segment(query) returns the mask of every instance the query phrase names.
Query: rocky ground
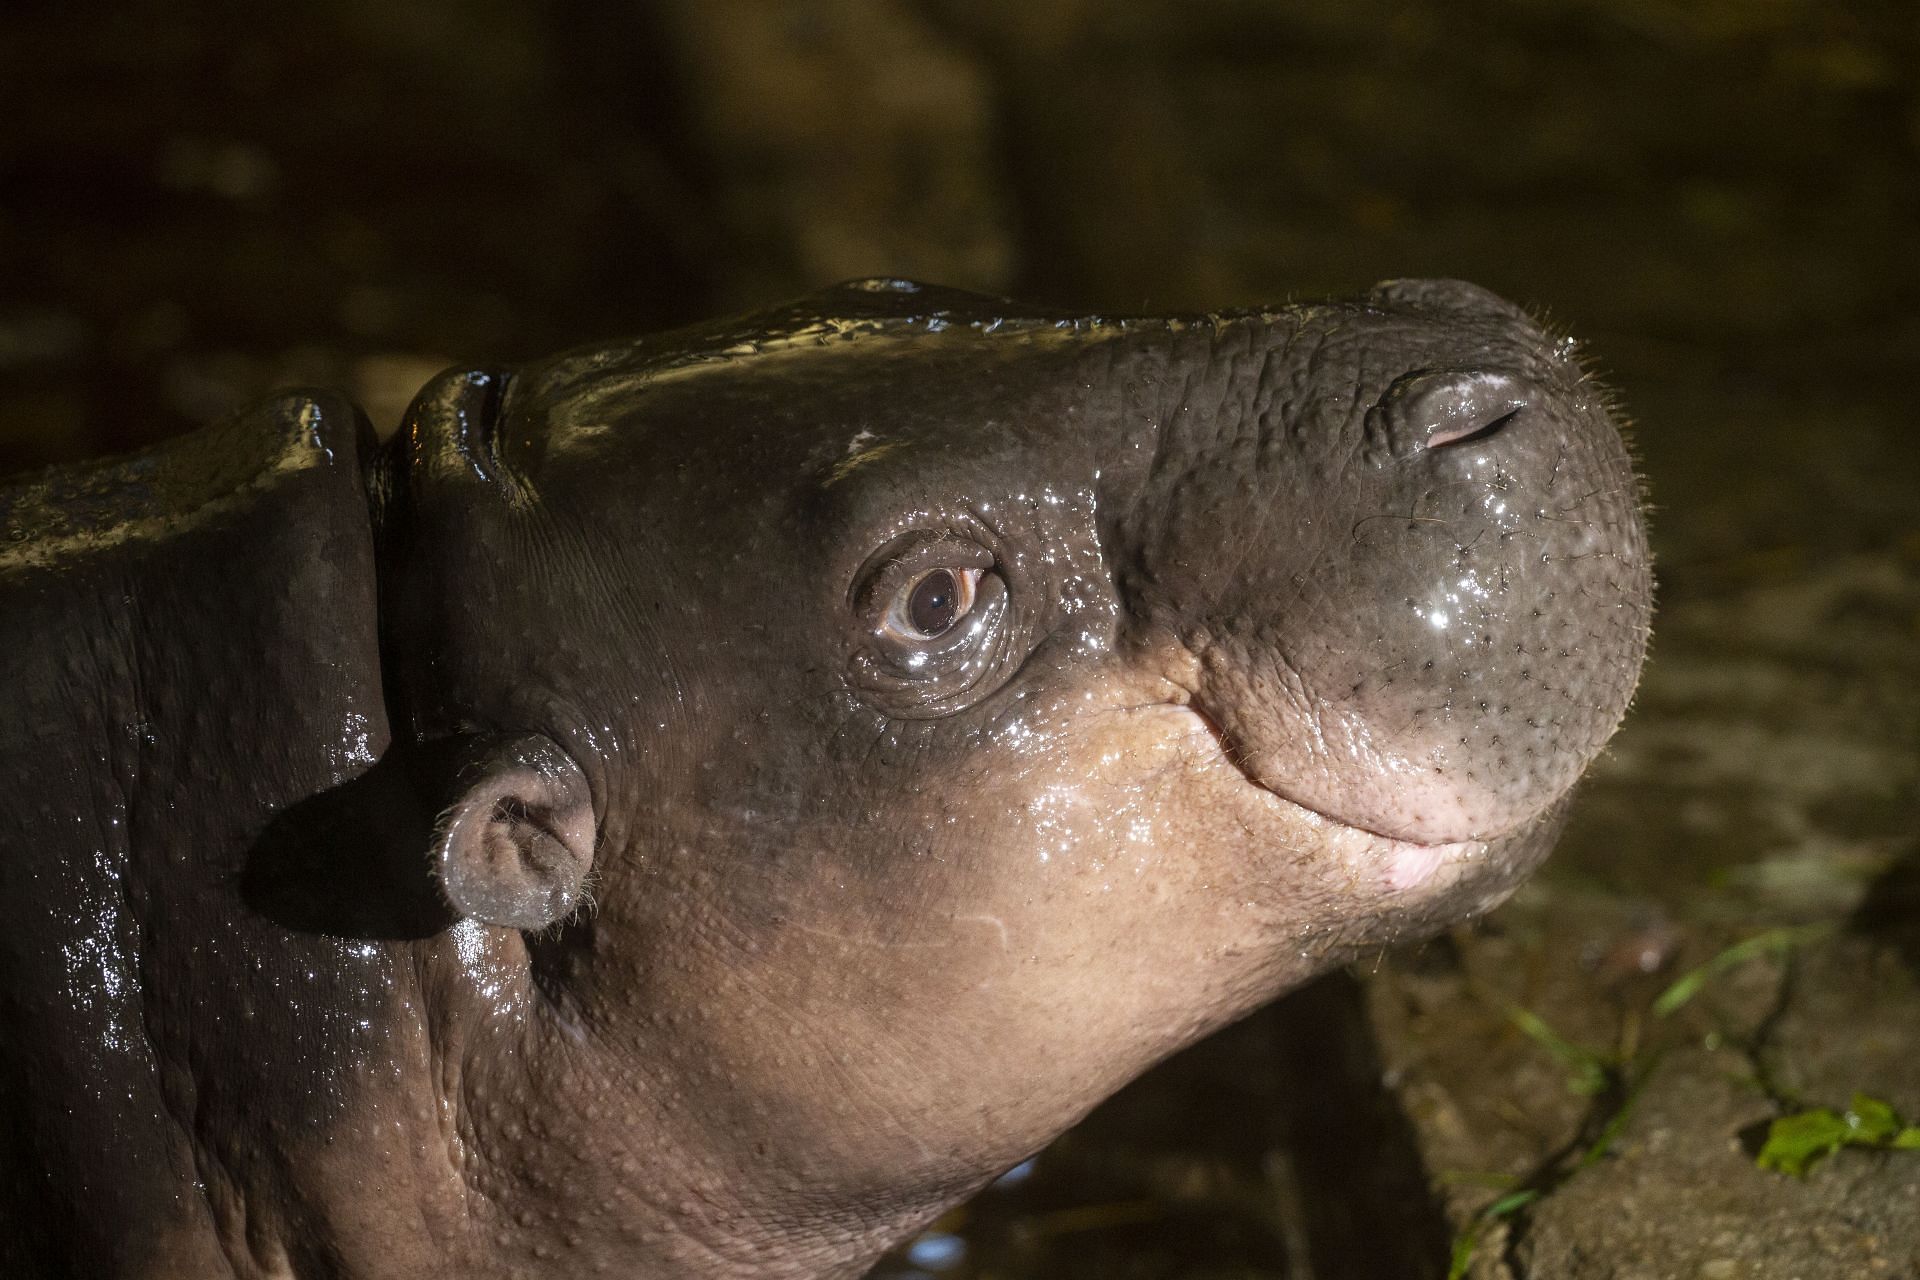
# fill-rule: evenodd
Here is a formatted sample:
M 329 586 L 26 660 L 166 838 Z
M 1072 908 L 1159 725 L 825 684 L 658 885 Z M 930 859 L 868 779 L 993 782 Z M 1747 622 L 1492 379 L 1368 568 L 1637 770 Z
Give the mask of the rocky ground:
M 69 6 L 22 0 L 0 19 L 0 472 L 152 441 L 289 380 L 348 385 L 390 426 L 424 374 L 452 360 L 514 359 L 871 273 L 900 273 L 1095 309 L 1204 307 L 1351 290 L 1392 274 L 1463 274 L 1541 308 L 1582 337 L 1637 417 L 1663 581 L 1654 654 L 1634 716 L 1592 779 L 1551 869 L 1484 925 L 1324 982 L 1166 1065 L 881 1272 L 979 1277 L 1540 1277 L 1702 1280 L 1920 1275 L 1920 1152 L 1844 1148 L 1797 1178 L 1755 1164 L 1771 1120 L 1864 1093 L 1920 1116 L 1920 451 L 1910 398 L 1920 370 L 1920 27 L 1905 0 L 1468 0 L 1444 5 L 1367 0 L 673 0 L 618 8 L 574 0 L 332 0 L 300 9 L 196 3 Z

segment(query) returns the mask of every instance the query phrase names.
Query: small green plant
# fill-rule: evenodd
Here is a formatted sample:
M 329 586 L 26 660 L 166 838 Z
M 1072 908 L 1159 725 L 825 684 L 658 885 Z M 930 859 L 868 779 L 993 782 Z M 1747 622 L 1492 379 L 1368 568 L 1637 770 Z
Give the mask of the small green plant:
M 1695 997 L 1710 980 L 1730 969 L 1762 955 L 1784 957 L 1800 947 L 1832 935 L 1837 927 L 1829 921 L 1810 925 L 1778 928 L 1767 930 L 1726 948 L 1704 964 L 1682 976 L 1667 988 L 1653 1003 L 1652 1010 L 1656 1017 L 1668 1017 Z
M 1568 1089 L 1581 1096 L 1596 1096 L 1610 1087 L 1617 1078 L 1620 1065 L 1615 1056 L 1583 1046 L 1562 1036 L 1536 1014 L 1522 1007 L 1509 1005 L 1506 1011 L 1509 1020 L 1521 1031 L 1558 1061 L 1569 1072 Z
M 1657 1055 L 1640 1060 L 1624 1060 L 1621 1055 L 1586 1047 L 1560 1034 L 1535 1012 L 1511 1004 L 1505 1009 L 1511 1023 L 1566 1068 L 1570 1092 L 1596 1099 L 1596 1116 L 1606 1117 L 1588 1141 L 1537 1169 L 1525 1182 L 1478 1211 L 1453 1241 L 1447 1280 L 1464 1280 L 1487 1229 L 1517 1214 L 1605 1156 L 1624 1129 L 1642 1090 L 1658 1061 Z M 1512 1179 L 1496 1183 L 1513 1186 Z
M 1628 1047 L 1615 1052 L 1594 1049 L 1564 1037 L 1535 1012 L 1510 1004 L 1504 1010 L 1514 1026 L 1553 1057 L 1567 1071 L 1569 1091 L 1596 1099 L 1596 1115 L 1605 1117 L 1590 1139 L 1555 1158 L 1556 1167 L 1539 1169 L 1521 1185 L 1477 1212 L 1453 1241 L 1447 1280 L 1463 1280 L 1487 1230 L 1519 1213 L 1607 1155 L 1630 1119 L 1640 1094 L 1657 1069 L 1661 1053 Z M 1881 1150 L 1920 1150 L 1920 1125 L 1907 1125 L 1889 1103 L 1858 1092 L 1845 1112 L 1812 1107 L 1775 1119 L 1756 1161 L 1761 1167 L 1803 1177 L 1810 1165 L 1848 1145 Z M 1832 936 L 1839 926 L 1823 922 L 1765 930 L 1730 946 L 1673 982 L 1654 1000 L 1650 1012 L 1659 1019 L 1673 1015 L 1722 974 L 1759 957 L 1787 960 L 1799 949 Z
M 1797 1109 L 1773 1120 L 1755 1161 L 1760 1167 L 1803 1178 L 1814 1164 L 1848 1146 L 1879 1150 L 1920 1150 L 1920 1126 L 1907 1125 L 1889 1102 L 1856 1091 L 1846 1111 L 1817 1107 Z M 1711 980 L 1730 969 L 1762 955 L 1783 959 L 1799 948 L 1831 936 L 1838 927 L 1829 921 L 1810 925 L 1767 930 L 1728 947 L 1669 986 L 1652 1005 L 1655 1016 L 1668 1017 L 1695 997 Z
M 1479 1212 L 1468 1226 L 1454 1239 L 1447 1280 L 1462 1280 L 1466 1276 L 1482 1235 L 1487 1228 L 1514 1214 L 1540 1197 L 1541 1191 L 1537 1189 L 1525 1189 L 1503 1196 Z
M 1889 1102 L 1856 1092 L 1847 1110 L 1837 1113 L 1829 1108 L 1812 1108 L 1777 1117 L 1771 1124 L 1765 1141 L 1755 1160 L 1759 1166 L 1802 1178 L 1813 1164 L 1849 1145 L 1881 1150 L 1920 1150 L 1920 1126 L 1906 1125 Z

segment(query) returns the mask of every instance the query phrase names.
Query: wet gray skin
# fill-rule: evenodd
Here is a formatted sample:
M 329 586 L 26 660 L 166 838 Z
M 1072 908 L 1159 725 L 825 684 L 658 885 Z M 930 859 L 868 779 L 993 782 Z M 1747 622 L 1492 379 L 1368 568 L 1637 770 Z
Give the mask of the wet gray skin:
M 292 394 L 160 451 L 0 489 L 0 621 L 4 1016 L 8 1274 L 167 1276 L 843 1276 L 1051 1138 L 1154 1061 L 1364 948 L 1415 938 L 1491 908 L 1546 854 L 1572 785 L 1624 714 L 1644 650 L 1651 584 L 1633 476 L 1603 398 L 1562 344 L 1492 295 L 1456 282 L 1396 282 L 1355 301 L 1176 320 L 1080 320 L 896 282 L 863 282 L 738 320 L 575 354 L 513 373 L 451 372 L 430 385 L 384 449 L 335 397 Z

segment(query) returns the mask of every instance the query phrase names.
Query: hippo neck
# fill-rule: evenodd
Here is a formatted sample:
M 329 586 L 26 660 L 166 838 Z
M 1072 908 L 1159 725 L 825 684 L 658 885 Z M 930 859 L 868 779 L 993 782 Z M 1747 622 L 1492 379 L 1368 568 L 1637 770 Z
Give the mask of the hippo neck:
M 0 492 L 0 618 L 10 665 L 0 687 L 0 759 L 11 788 L 0 814 L 4 859 L 23 875 L 11 910 L 28 931 L 32 966 L 8 971 L 17 988 L 66 995 L 22 1004 L 0 1026 L 0 1038 L 21 1047 L 6 1101 L 23 1133 L 47 1114 L 98 1118 L 64 1147 L 41 1147 L 9 1186 L 44 1188 L 43 1202 L 14 1205 L 65 1270 L 86 1274 L 226 1274 L 223 1240 L 292 1235 L 312 1195 L 274 1148 L 323 1141 L 358 1105 L 368 1064 L 410 1042 L 392 1015 L 414 986 L 405 944 L 306 927 L 275 908 L 271 857 L 312 801 L 352 783 L 386 750 L 388 734 L 377 654 L 371 533 L 359 462 L 364 426 L 339 398 L 285 395 L 148 453 L 43 476 Z
M 840 1197 L 833 1186 L 793 1180 L 787 1148 L 803 1140 L 764 1115 L 758 1123 L 729 1107 L 714 1082 L 726 1067 L 680 1044 L 677 1014 L 664 1011 L 645 1047 L 610 1038 L 603 1024 L 553 984 L 542 956 L 539 980 L 520 931 L 464 922 L 440 937 L 412 944 L 435 1058 L 440 1063 L 461 1177 L 458 1207 L 480 1249 L 448 1274 L 491 1276 L 616 1275 L 794 1280 L 863 1275 L 885 1250 L 934 1218 L 968 1188 L 947 1187 L 918 1198 L 880 1184 Z M 627 956 L 633 949 L 609 938 L 608 946 Z
M 0 1022 L 0 1039 L 19 1047 L 3 1107 L 23 1133 L 43 1115 L 97 1116 L 99 1125 L 65 1148 L 35 1148 L 32 1169 L 0 1169 L 10 1186 L 46 1188 L 45 1201 L 7 1206 L 35 1228 L 23 1243 L 0 1241 L 0 1260 L 28 1273 L 408 1276 L 487 1273 L 480 1257 L 456 1269 L 445 1242 L 512 1225 L 462 1175 L 486 1169 L 472 1148 L 493 1145 L 500 1129 L 461 1101 L 481 1077 L 517 1089 L 515 1040 L 525 1019 L 489 1017 L 512 971 L 527 974 L 518 936 L 485 947 L 425 894 L 423 843 L 433 817 L 410 792 L 408 763 L 391 750 L 378 638 L 373 522 L 361 464 L 369 441 L 354 409 L 336 398 L 286 395 L 142 455 L 50 473 L 0 493 L 0 763 L 12 786 L 0 802 L 0 856 L 53 900 L 15 902 L 22 918 L 53 920 L 9 977 L 22 988 L 71 996 L 25 1003 Z

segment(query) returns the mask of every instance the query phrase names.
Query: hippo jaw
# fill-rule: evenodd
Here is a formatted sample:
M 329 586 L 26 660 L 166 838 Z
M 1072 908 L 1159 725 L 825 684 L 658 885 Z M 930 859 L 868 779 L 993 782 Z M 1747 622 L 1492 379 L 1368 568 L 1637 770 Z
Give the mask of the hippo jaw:
M 840 1274 L 1043 1143 L 1149 1064 L 1367 946 L 1419 937 L 1493 906 L 1546 852 L 1574 780 L 1623 715 L 1645 644 L 1648 568 L 1630 468 L 1602 401 L 1554 343 L 1508 306 L 1463 285 L 1392 285 L 1357 303 L 1160 323 L 1005 317 L 1000 303 L 929 291 L 839 289 L 788 311 L 569 357 L 516 374 L 501 397 L 491 375 L 453 374 L 425 391 L 376 488 L 392 696 L 413 735 L 505 737 L 525 759 L 556 760 L 506 812 L 569 806 L 562 834 L 592 816 L 591 913 L 528 926 L 518 907 L 491 918 L 493 854 L 538 844 L 492 822 L 500 787 L 476 784 L 481 852 L 443 883 L 473 885 L 464 942 L 536 998 L 502 1011 L 473 983 L 474 1019 L 524 1021 L 466 1099 L 493 1153 L 498 1199 L 559 1210 L 553 1166 L 598 1206 L 573 1261 L 637 1259 L 632 1234 L 767 1275 L 766 1241 L 788 1241 L 789 1274 Z
M 1485 900 L 1466 914 L 1476 915 L 1495 906 L 1546 853 L 1558 824 L 1553 810 L 1530 816 L 1513 830 L 1488 837 L 1469 836 L 1461 839 L 1417 840 L 1344 819 L 1291 792 L 1286 781 L 1258 773 L 1248 756 L 1198 704 L 1188 703 L 1196 722 L 1195 733 L 1208 739 L 1222 762 L 1277 810 L 1304 815 L 1325 823 L 1328 843 L 1346 845 L 1345 859 L 1356 879 L 1371 878 L 1392 896 L 1408 896 L 1431 890 L 1440 882 L 1474 873 Z

